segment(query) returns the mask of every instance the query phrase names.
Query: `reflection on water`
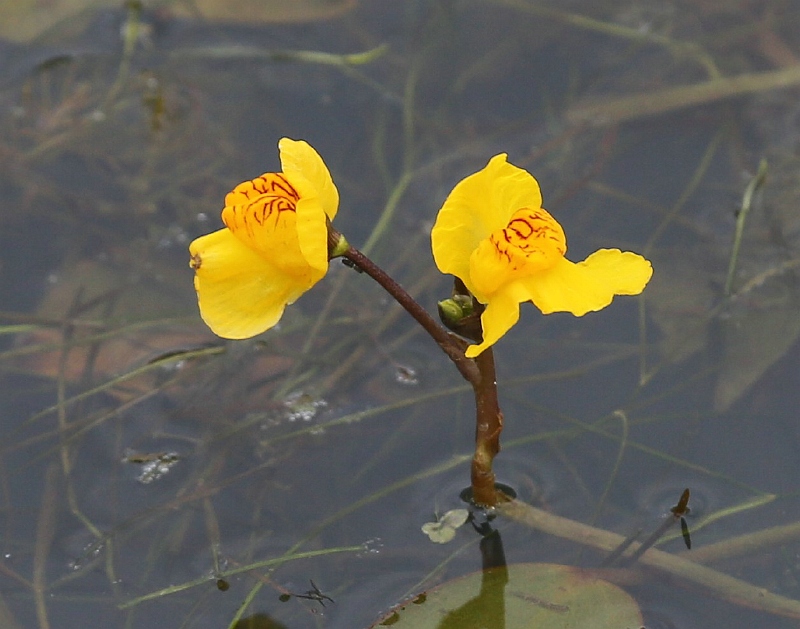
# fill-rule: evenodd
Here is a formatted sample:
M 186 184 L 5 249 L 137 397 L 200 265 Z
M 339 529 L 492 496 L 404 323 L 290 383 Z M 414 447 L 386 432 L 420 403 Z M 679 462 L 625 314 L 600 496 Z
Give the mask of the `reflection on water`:
M 397 602 L 480 568 L 479 537 L 471 526 L 454 527 L 449 543 L 434 544 L 419 531 L 435 515 L 461 508 L 474 435 L 471 393 L 430 342 L 366 278 L 334 263 L 326 279 L 298 301 L 277 328 L 252 341 L 224 342 L 210 334 L 197 315 L 186 244 L 218 226 L 223 197 L 236 183 L 277 167 L 275 145 L 281 136 L 308 139 L 325 157 L 343 196 L 337 224 L 355 245 L 363 245 L 429 309 L 450 292 L 449 281 L 433 271 L 428 234 L 439 205 L 454 184 L 499 152 L 538 176 L 550 209 L 569 234 L 573 260 L 610 242 L 653 258 L 655 279 L 644 295 L 580 319 L 529 312 L 495 350 L 506 426 L 496 470 L 526 501 L 555 514 L 625 535 L 654 528 L 685 486 L 692 490 L 691 532 L 695 550 L 745 534 L 750 542 L 718 547 L 712 567 L 779 596 L 745 612 L 724 587 L 626 570 L 624 586 L 643 610 L 646 626 L 789 627 L 800 606 L 792 527 L 763 532 L 796 519 L 797 266 L 798 116 L 792 93 L 759 86 L 767 73 L 798 63 L 797 9 L 785 3 L 572 3 L 569 13 L 524 0 L 378 2 L 308 2 L 278 23 L 185 15 L 165 4 L 75 11 L 36 39 L 2 43 L 4 81 L 0 87 L 0 290 L 2 294 L 2 546 L 0 624 L 4 627 L 167 626 L 200 627 L 366 627 Z M 605 553 L 497 517 L 509 565 L 530 562 L 596 568 Z M 627 109 L 618 126 L 569 122 L 588 106 L 620 107 L 618 98 L 686 85 L 700 85 L 702 107 L 671 100 L 656 109 Z M 737 211 L 761 157 L 768 161 L 768 176 L 747 217 L 731 296 L 724 295 Z M 712 89 L 715 79 L 743 76 L 747 96 L 726 99 Z M 678 529 L 659 547 L 675 554 L 683 547 Z M 283 595 L 309 592 L 309 583 L 330 598 L 319 601 Z

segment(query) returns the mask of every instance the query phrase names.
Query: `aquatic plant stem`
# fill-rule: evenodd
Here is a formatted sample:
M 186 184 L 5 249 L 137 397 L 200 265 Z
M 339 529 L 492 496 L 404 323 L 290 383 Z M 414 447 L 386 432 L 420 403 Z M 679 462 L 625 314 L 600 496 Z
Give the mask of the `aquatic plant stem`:
M 496 375 L 492 348 L 489 347 L 476 357 L 475 361 L 481 376 L 480 381 L 473 385 L 476 404 L 476 446 L 471 468 L 472 502 L 482 506 L 496 506 L 501 496 L 495 487 L 495 475 L 492 468 L 493 460 L 500 450 L 499 438 L 503 427 L 503 416 L 499 406 L 496 382 Z
M 494 360 L 491 348 L 487 349 L 474 359 L 465 357 L 466 342 L 450 332 L 439 323 L 398 283 L 364 254 L 350 245 L 342 246 L 346 241 L 335 229 L 329 226 L 329 242 L 332 255 L 342 257 L 358 270 L 367 274 L 391 295 L 425 330 L 451 360 L 464 378 L 473 388 L 476 404 L 476 444 L 471 469 L 472 500 L 477 505 L 491 507 L 496 506 L 501 496 L 496 489 L 492 463 L 495 456 L 500 450 L 499 440 L 503 425 L 503 416 L 499 407 Z

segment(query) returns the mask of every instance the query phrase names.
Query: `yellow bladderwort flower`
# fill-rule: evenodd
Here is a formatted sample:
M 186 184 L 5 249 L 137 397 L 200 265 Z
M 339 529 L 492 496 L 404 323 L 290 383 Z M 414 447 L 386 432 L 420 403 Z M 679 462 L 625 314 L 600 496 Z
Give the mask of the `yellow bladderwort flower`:
M 274 326 L 280 319 L 286 305 L 292 303 L 325 275 L 328 267 L 327 221 L 335 217 L 340 197 L 326 166 L 316 151 L 306 142 L 282 138 L 279 143 L 282 173 L 266 173 L 254 180 L 241 183 L 226 196 L 222 217 L 225 228 L 196 239 L 190 245 L 191 267 L 195 269 L 195 284 L 201 316 L 210 328 L 221 337 L 236 339 L 252 337 Z
M 612 249 L 600 249 L 581 262 L 574 263 L 566 259 L 566 237 L 560 224 L 541 206 L 542 199 L 538 183 L 528 172 L 508 163 L 506 153 L 492 158 L 486 167 L 457 184 L 441 208 L 432 231 L 432 249 L 437 266 L 442 272 L 458 276 L 476 299 L 487 306 L 481 317 L 483 342 L 467 347 L 466 356 L 475 357 L 502 337 L 519 319 L 519 303 L 530 301 L 545 314 L 564 310 L 578 316 L 607 307 L 615 295 L 635 295 L 642 291 L 652 275 L 651 263 L 638 254 Z

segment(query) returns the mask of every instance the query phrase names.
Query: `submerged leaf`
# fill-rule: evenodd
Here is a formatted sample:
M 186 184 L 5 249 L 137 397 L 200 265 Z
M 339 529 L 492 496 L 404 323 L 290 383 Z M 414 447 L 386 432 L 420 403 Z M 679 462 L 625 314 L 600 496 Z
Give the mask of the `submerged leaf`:
M 800 304 L 800 292 L 794 272 L 795 260 L 753 260 L 753 251 L 749 252 L 742 275 L 746 279 L 728 300 L 722 295 L 722 261 L 698 260 L 689 251 L 679 251 L 656 263 L 664 270 L 654 278 L 646 297 L 650 315 L 661 333 L 660 350 L 661 358 L 665 363 L 678 364 L 699 351 L 707 351 L 718 361 L 719 369 L 714 394 L 714 409 L 719 412 L 724 412 L 760 380 L 767 370 L 793 347 L 800 335 L 800 319 L 797 315 Z
M 694 261 L 688 252 L 674 252 L 662 258 L 656 257 L 655 264 L 662 270 L 652 280 L 645 298 L 649 313 L 661 333 L 660 352 L 663 360 L 670 363 L 679 363 L 707 346 L 708 338 L 708 326 L 715 301 L 719 299 L 719 292 L 714 290 L 714 277 L 706 270 L 708 265 Z
M 734 299 L 726 317 L 720 320 L 720 335 L 722 342 L 721 368 L 715 390 L 714 404 L 717 411 L 724 411 L 764 375 L 768 368 L 780 359 L 795 343 L 800 335 L 800 295 L 793 274 L 785 274 L 770 278 L 756 288 Z
M 779 148 L 768 154 L 769 176 L 764 182 L 764 162 L 745 190 L 734 229 L 730 216 L 715 214 L 707 233 L 711 236 L 694 249 L 678 248 L 666 252 L 666 259 L 656 261 L 663 270 L 654 280 L 646 296 L 650 314 L 662 333 L 662 357 L 665 362 L 677 363 L 702 349 L 717 360 L 718 374 L 714 392 L 714 410 L 724 412 L 761 380 L 769 368 L 779 360 L 795 345 L 800 334 L 800 284 L 797 279 L 800 266 L 800 220 L 796 209 L 800 196 L 799 159 Z M 730 232 L 721 240 L 717 231 L 721 225 L 730 225 Z

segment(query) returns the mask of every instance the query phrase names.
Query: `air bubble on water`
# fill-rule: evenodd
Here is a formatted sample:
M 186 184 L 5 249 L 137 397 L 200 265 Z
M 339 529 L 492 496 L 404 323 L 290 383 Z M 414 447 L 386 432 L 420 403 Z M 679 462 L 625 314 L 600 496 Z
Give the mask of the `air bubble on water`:
M 378 537 L 376 537 L 365 540 L 362 545 L 363 551 L 359 552 L 356 556 L 363 557 L 380 554 L 384 546 L 382 539 Z
M 259 425 L 260 430 L 267 430 L 272 428 L 281 424 L 282 417 L 276 412 L 272 411 L 267 413 L 249 414 L 246 416 L 246 420 L 255 420 L 256 417 L 261 418 Z
M 100 539 L 93 542 L 84 547 L 82 554 L 78 557 L 68 562 L 68 568 L 72 571 L 77 571 L 82 569 L 88 561 L 99 556 L 104 547 L 105 543 L 104 540 Z
M 160 236 L 155 247 L 162 250 L 170 248 L 176 245 L 184 246 L 188 242 L 189 237 L 185 230 L 180 225 L 174 224 L 168 227 Z
M 410 386 L 418 385 L 419 381 L 416 370 L 409 366 L 405 365 L 397 365 L 395 369 L 395 381 L 400 384 Z
M 179 462 L 181 458 L 179 454 L 175 452 L 167 452 L 156 455 L 152 460 L 145 461 L 141 465 L 141 472 L 136 478 L 141 484 L 149 484 L 161 478 L 165 475 Z

